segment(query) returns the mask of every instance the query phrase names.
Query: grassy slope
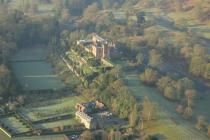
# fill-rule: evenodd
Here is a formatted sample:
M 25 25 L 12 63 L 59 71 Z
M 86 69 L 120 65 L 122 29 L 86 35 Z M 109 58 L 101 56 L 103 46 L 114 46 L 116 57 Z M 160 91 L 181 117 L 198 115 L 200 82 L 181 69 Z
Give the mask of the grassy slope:
M 144 96 L 148 96 L 150 100 L 157 103 L 158 105 L 158 112 L 157 117 L 158 115 L 158 120 L 153 122 L 150 126 L 151 127 L 146 127 L 145 132 L 147 132 L 147 134 L 155 134 L 157 133 L 164 134 L 168 139 L 173 140 L 177 140 L 177 135 L 185 139 L 183 140 L 190 140 L 190 138 L 197 138 L 200 140 L 208 140 L 208 138 L 202 133 L 193 128 L 195 126 L 183 120 L 179 115 L 175 113 L 175 108 L 176 104 L 167 100 L 160 95 L 158 94 L 160 94 L 156 89 L 148 87 L 142 84 L 138 78 L 138 75 L 135 74 L 135 72 L 133 73 L 127 73 L 126 78 L 128 82 L 128 85 L 130 89 L 134 96 L 136 96 L 138 100 L 141 100 Z

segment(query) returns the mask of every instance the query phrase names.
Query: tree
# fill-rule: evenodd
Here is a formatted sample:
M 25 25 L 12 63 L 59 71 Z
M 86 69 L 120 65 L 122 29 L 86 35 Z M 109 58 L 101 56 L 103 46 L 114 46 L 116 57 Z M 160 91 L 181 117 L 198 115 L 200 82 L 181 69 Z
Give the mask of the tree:
M 196 16 L 196 18 L 201 19 L 202 19 L 202 18 L 205 14 L 204 8 L 205 10 L 204 6 L 204 2 L 201 0 L 197 0 L 196 3 L 196 5 L 194 9 L 194 12 Z
M 110 9 L 113 3 L 112 4 L 112 0 L 102 0 L 103 9 L 106 9 L 104 10 L 109 9 Z
M 144 55 L 142 53 L 138 53 L 136 57 L 137 65 L 140 65 L 144 63 Z
M 185 91 L 185 95 L 187 100 L 187 105 L 188 107 L 192 107 L 194 102 L 193 101 L 196 95 L 196 90 L 192 89 L 189 89 Z
M 193 53 L 193 49 L 191 47 L 185 46 L 181 48 L 180 53 L 185 57 L 183 58 L 187 58 L 187 59 L 191 57 Z
M 16 99 L 19 103 L 23 105 L 25 102 L 25 96 L 21 95 L 20 95 L 16 97 Z
M 85 131 L 81 134 L 80 139 L 81 140 L 95 140 L 95 138 L 93 134 L 89 131 Z
M 184 110 L 183 117 L 186 119 L 188 119 L 192 117 L 193 113 L 193 111 L 191 107 L 186 107 L 185 112 Z
M 122 66 L 118 65 L 117 65 L 111 70 L 110 75 L 111 73 L 114 77 L 118 78 L 121 77 L 123 73 Z
M 204 71 L 204 74 L 203 75 L 205 79 L 210 80 L 210 63 L 206 64 Z
M 193 56 L 201 56 L 199 57 L 204 56 L 205 56 L 206 51 L 205 47 L 201 46 L 203 45 L 197 44 L 193 47 Z
M 146 121 L 150 121 L 150 120 L 155 118 L 156 109 L 155 104 L 150 101 L 148 97 L 144 97 L 144 99 L 142 105 L 142 109 L 141 120 L 143 124 L 143 121 L 148 120 Z M 144 128 L 143 126 L 142 128 Z
M 204 128 L 205 126 L 205 120 L 203 116 L 198 116 L 197 119 L 196 128 L 200 130 Z
M 164 91 L 165 88 L 171 86 L 173 84 L 173 80 L 168 76 L 163 76 L 165 77 L 161 77 L 158 81 L 157 84 L 158 88 L 160 91 Z
M 0 96 L 4 96 L 4 95 L 8 94 L 9 89 L 11 85 L 11 77 L 9 69 L 4 65 L 0 65 Z
M 129 123 L 132 127 L 136 126 L 137 121 L 138 117 L 138 112 L 137 105 L 134 105 L 134 106 L 130 114 L 129 119 Z
M 97 4 L 96 2 L 92 4 L 87 7 L 84 12 L 84 18 L 89 19 L 95 17 L 93 16 L 97 16 L 96 15 L 99 10 L 98 2 Z
M 70 12 L 69 9 L 65 8 L 66 9 L 62 9 L 61 14 L 61 20 L 64 21 L 68 21 L 71 15 L 70 16 Z
M 204 72 L 206 62 L 204 58 L 202 57 L 197 56 L 193 56 L 191 60 L 190 67 L 190 72 L 197 76 L 201 76 Z
M 163 62 L 161 54 L 154 49 L 153 49 L 149 51 L 149 65 L 153 67 L 160 68 L 162 66 Z
M 65 50 L 68 50 L 70 46 L 70 35 L 69 31 L 65 30 L 63 30 L 60 35 L 60 43 L 61 47 Z
M 121 133 L 122 132 L 111 130 L 109 134 L 109 136 L 108 140 L 121 140 L 121 136 L 122 138 Z
M 208 129 L 207 135 L 210 137 L 210 126 L 209 124 Z
M 147 68 L 144 73 L 143 72 L 140 76 L 140 79 L 145 83 L 149 85 L 154 85 L 157 81 L 158 79 L 158 75 L 157 71 L 154 70 L 150 68 Z
M 175 86 L 176 86 L 177 92 L 182 93 L 180 94 L 184 94 L 184 93 L 187 89 L 191 89 L 195 86 L 194 85 L 193 81 L 188 78 L 184 77 L 184 78 L 178 80 Z
M 164 90 L 164 96 L 169 99 L 172 100 L 176 100 L 177 98 L 176 97 L 176 93 L 174 88 L 172 87 L 166 87 Z

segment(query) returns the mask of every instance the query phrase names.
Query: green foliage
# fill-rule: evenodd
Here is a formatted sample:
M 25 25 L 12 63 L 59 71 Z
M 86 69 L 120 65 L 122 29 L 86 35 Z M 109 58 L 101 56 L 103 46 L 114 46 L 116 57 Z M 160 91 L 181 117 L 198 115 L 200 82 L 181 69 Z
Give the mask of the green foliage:
M 129 120 L 131 126 L 135 126 L 138 116 L 138 111 L 137 104 L 135 98 L 131 95 L 129 90 L 128 89 L 125 85 L 123 81 L 118 79 L 118 77 L 114 71 L 116 70 L 110 72 L 105 74 L 101 74 L 96 80 L 96 82 L 92 82 L 89 86 L 89 90 L 90 88 L 92 92 L 86 92 L 85 94 L 84 92 L 82 93 L 87 95 L 88 99 L 89 98 L 93 97 L 103 101 L 107 106 L 121 118 L 125 118 Z M 88 93 L 90 94 L 88 96 L 87 93 Z
M 156 105 L 152 102 L 150 101 L 148 97 L 144 97 L 144 99 L 142 103 L 142 111 L 141 116 L 142 120 L 147 120 L 148 121 L 152 119 L 155 119 L 156 117 L 156 113 L 157 105 Z
M 176 100 L 177 99 L 175 89 L 172 87 L 166 87 L 164 90 L 164 96 L 169 99 L 172 100 Z
M 6 66 L 2 64 L 1 66 L 0 64 L 0 96 L 8 96 L 8 91 L 9 93 L 12 83 L 11 74 L 9 70 Z
M 150 68 L 146 68 L 148 69 L 145 69 L 144 74 L 143 72 L 140 76 L 140 79 L 145 83 L 149 85 L 155 85 L 158 79 L 158 75 L 157 71 L 154 70 Z
M 149 52 L 149 65 L 153 67 L 160 68 L 163 63 L 162 57 L 160 53 L 153 49 L 150 51 Z
M 194 85 L 193 81 L 192 81 L 187 78 L 178 79 L 177 81 L 172 79 L 171 78 L 167 76 L 164 76 L 162 77 L 158 80 L 157 85 L 158 89 L 162 92 L 165 97 L 171 100 L 182 100 L 185 96 L 185 91 L 191 89 L 195 88 L 194 87 Z
M 142 53 L 138 53 L 136 57 L 137 65 L 140 65 L 144 63 L 144 55 Z
M 89 131 L 85 131 L 81 134 L 80 139 L 81 140 L 95 140 L 95 138 L 93 134 Z
M 191 60 L 190 67 L 190 72 L 197 76 L 201 76 L 204 72 L 205 67 L 206 63 L 205 59 L 202 57 L 197 56 L 193 56 Z
M 99 8 L 98 3 L 94 3 L 90 5 L 85 9 L 84 14 L 84 18 L 90 19 L 96 16 L 96 14 L 99 10 Z

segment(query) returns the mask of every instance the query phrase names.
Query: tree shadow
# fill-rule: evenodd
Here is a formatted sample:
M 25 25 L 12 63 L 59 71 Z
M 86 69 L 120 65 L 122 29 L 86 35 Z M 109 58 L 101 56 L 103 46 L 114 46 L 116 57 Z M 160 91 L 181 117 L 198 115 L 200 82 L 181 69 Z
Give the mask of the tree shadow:
M 147 136 L 148 137 L 144 140 L 168 140 L 168 139 L 165 135 L 161 134 L 153 134 L 155 135 L 151 135 Z

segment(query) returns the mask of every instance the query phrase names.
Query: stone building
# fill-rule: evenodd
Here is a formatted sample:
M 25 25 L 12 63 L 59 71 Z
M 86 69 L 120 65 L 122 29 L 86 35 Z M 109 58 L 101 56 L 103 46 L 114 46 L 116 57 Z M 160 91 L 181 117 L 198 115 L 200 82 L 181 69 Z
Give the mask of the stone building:
M 83 123 L 87 129 L 95 129 L 96 127 L 96 121 L 94 121 L 93 117 L 92 117 L 85 113 L 80 111 L 77 111 L 75 114 L 77 119 L 80 119 L 81 123 Z
M 110 54 L 113 49 L 115 49 L 115 44 L 104 39 L 98 35 L 94 33 L 91 40 L 81 40 L 77 41 L 77 45 L 81 45 L 81 46 L 85 47 L 85 50 L 92 53 L 96 58 L 101 59 L 110 58 Z
M 97 118 L 92 117 L 92 113 L 93 114 L 99 110 L 101 111 L 105 109 L 105 108 L 104 104 L 98 101 L 92 101 L 94 102 L 81 103 L 77 103 L 75 107 L 77 110 L 77 112 L 75 114 L 77 119 L 80 119 L 81 123 L 83 123 L 87 129 L 93 129 L 97 128 L 98 124 Z

